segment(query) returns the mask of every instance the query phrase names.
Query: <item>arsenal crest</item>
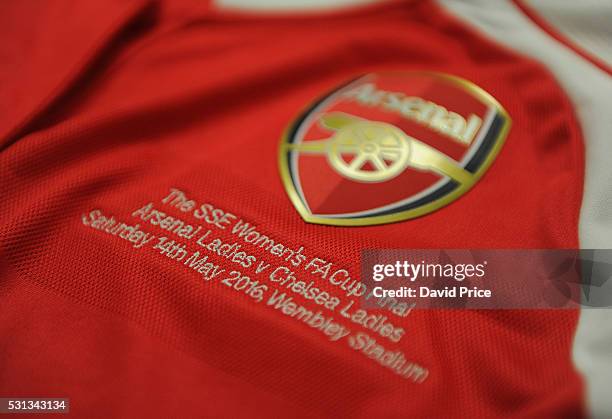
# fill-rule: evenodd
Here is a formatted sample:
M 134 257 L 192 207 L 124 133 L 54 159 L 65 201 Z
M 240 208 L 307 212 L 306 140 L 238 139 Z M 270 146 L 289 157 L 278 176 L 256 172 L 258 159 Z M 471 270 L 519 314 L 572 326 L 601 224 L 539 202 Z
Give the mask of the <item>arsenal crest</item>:
M 509 115 L 493 97 L 467 80 L 445 74 L 428 72 L 370 74 L 363 76 L 332 92 L 307 109 L 287 130 L 281 142 L 279 158 L 281 176 L 290 199 L 304 220 L 313 223 L 349 226 L 359 226 L 395 222 L 424 215 L 447 205 L 468 191 L 486 171 L 500 150 L 510 125 Z

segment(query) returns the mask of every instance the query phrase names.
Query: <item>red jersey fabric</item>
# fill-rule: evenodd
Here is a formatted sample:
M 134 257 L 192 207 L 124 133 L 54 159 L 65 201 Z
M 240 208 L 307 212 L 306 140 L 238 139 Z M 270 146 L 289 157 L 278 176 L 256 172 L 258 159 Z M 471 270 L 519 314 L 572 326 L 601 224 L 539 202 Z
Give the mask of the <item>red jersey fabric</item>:
M 395 321 L 407 330 L 399 344 L 384 343 L 428 369 L 424 382 L 406 380 L 370 361 L 363 353 L 333 342 L 311 328 L 216 281 L 210 281 L 146 247 L 138 251 L 128 241 L 86 227 L 83 221 L 93 209 L 131 224 L 138 222 L 130 215 L 149 201 L 170 216 L 182 217 L 181 211 L 159 203 L 174 187 L 196 200 L 233 213 L 276 241 L 349 270 L 358 279 L 361 248 L 578 248 L 577 223 L 583 182 L 582 141 L 571 106 L 550 73 L 531 60 L 508 51 L 468 28 L 430 1 L 393 2 L 343 12 L 305 15 L 269 15 L 222 12 L 200 1 L 129 1 L 87 2 L 58 0 L 3 4 L 0 20 L 0 236 L 2 272 L 0 291 L 0 396 L 71 398 L 71 414 L 80 417 L 422 417 L 578 417 L 583 415 L 583 385 L 571 362 L 571 346 L 578 313 L 570 311 L 418 311 Z M 468 79 L 497 98 L 514 122 L 496 162 L 472 190 L 452 204 L 426 216 L 394 224 L 352 228 L 305 224 L 288 199 L 278 174 L 277 157 L 280 136 L 287 125 L 313 99 L 362 73 L 419 70 L 442 72 Z M 211 255 L 211 260 L 229 272 L 235 268 L 231 261 Z M 163 236 L 162 228 L 138 221 L 142 228 Z M 318 286 L 334 295 L 340 291 L 322 279 Z M 222 241 L 235 241 L 230 231 L 218 231 Z M 263 250 L 253 249 L 255 257 L 269 257 Z M 360 327 L 339 317 L 353 331 Z M 294 299 L 314 309 L 313 301 Z

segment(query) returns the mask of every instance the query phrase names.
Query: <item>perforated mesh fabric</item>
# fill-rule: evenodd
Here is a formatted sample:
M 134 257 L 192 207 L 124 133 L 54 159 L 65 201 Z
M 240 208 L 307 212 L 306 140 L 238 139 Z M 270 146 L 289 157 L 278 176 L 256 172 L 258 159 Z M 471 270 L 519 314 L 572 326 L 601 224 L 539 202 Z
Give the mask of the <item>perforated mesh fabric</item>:
M 45 67 L 47 82 L 35 86 L 19 83 L 17 59 L 5 70 L 14 76 L 14 96 L 0 95 L 2 107 L 20 95 L 29 97 L 28 113 L 20 111 L 2 122 L 0 165 L 0 236 L 5 274 L 0 291 L 1 394 L 69 396 L 74 414 L 89 417 L 129 416 L 330 417 L 466 416 L 573 417 L 582 415 L 582 385 L 570 362 L 570 348 L 577 316 L 571 311 L 417 311 L 394 321 L 406 329 L 405 337 L 396 345 L 370 333 L 381 344 L 404 353 L 409 360 L 427 368 L 428 378 L 421 383 L 399 377 L 341 342 L 332 342 L 315 330 L 216 281 L 206 281 L 198 273 L 148 247 L 138 249 L 121 238 L 87 227 L 83 221 L 93 209 L 159 236 L 170 234 L 130 215 L 150 201 L 171 216 L 188 218 L 178 210 L 160 204 L 171 188 L 179 188 L 199 202 L 228 210 L 284 246 L 327 261 L 358 279 L 360 251 L 365 248 L 549 248 L 577 246 L 576 223 L 582 188 L 582 143 L 572 109 L 552 77 L 543 68 L 480 37 L 429 2 L 391 3 L 345 13 L 306 17 L 258 18 L 214 11 L 199 2 L 109 3 L 103 11 L 87 5 L 63 9 L 63 20 L 43 20 L 40 27 L 50 32 L 63 25 L 65 33 L 52 56 L 34 56 L 29 51 L 50 46 L 44 37 L 32 39 L 26 28 L 0 28 L 0 40 L 10 35 L 21 48 L 13 52 L 37 75 Z M 307 224 L 300 218 L 287 197 L 277 173 L 277 147 L 284 128 L 307 102 L 354 76 L 381 68 L 436 70 L 468 78 L 502 102 L 515 121 L 506 145 L 492 168 L 474 190 L 443 210 L 406 222 L 372 227 L 346 228 Z M 27 21 L 31 4 L 12 4 L 10 17 Z M 87 20 L 91 34 L 78 39 L 68 29 Z M 340 289 L 321 277 L 315 285 L 333 295 L 343 295 Z M 267 251 L 240 243 L 259 260 L 276 260 Z M 212 254 L 210 259 L 228 272 L 238 268 L 235 264 Z M 214 236 L 228 243 L 240 240 L 229 231 L 214 230 Z M 356 332 L 369 332 L 339 314 L 338 322 Z M 312 301 L 296 296 L 294 300 L 316 310 Z M 252 278 L 274 287 L 263 274 Z M 58 2 L 44 5 L 53 10 L 62 4 Z

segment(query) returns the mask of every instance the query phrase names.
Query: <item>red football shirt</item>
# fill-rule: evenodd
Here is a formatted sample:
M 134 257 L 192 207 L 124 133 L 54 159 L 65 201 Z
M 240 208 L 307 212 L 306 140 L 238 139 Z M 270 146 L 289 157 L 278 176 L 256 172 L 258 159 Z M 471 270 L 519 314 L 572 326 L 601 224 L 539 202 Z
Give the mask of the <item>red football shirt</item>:
M 0 397 L 70 397 L 72 414 L 82 417 L 288 417 L 577 417 L 583 415 L 582 384 L 571 362 L 570 349 L 577 318 L 574 311 L 415 311 L 391 320 L 403 333 L 397 343 L 342 315 L 341 309 L 358 299 L 328 279 L 340 269 L 347 278 L 358 281 L 360 251 L 365 248 L 577 248 L 577 220 L 582 190 L 582 141 L 571 106 L 551 75 L 538 63 L 507 50 L 464 25 L 431 1 L 392 2 L 347 11 L 299 15 L 266 15 L 219 11 L 202 1 L 24 1 L 4 3 L 0 15 L 0 253 L 3 278 L 0 289 Z M 512 126 L 494 163 L 475 185 L 456 201 L 418 218 L 373 226 L 347 227 L 305 223 L 286 193 L 278 168 L 279 143 L 285 129 L 309 103 L 364 73 L 432 71 L 468 80 L 495 98 L 512 118 Z M 400 351 L 417 372 L 405 378 L 394 373 L 349 344 L 342 330 L 372 338 L 387 351 Z M 294 275 L 342 303 L 333 310 L 255 270 L 263 260 Z M 289 293 L 295 303 L 330 318 L 339 325 L 327 333 L 284 313 L 269 302 L 277 290 Z M 237 224 L 249 223 L 258 236 L 237 235 Z M 330 270 L 326 273 L 304 268 L 315 257 Z M 276 251 L 254 244 L 261 236 L 279 245 Z M 184 192 L 186 200 L 166 199 L 173 188 Z M 187 260 L 197 250 L 202 263 Z

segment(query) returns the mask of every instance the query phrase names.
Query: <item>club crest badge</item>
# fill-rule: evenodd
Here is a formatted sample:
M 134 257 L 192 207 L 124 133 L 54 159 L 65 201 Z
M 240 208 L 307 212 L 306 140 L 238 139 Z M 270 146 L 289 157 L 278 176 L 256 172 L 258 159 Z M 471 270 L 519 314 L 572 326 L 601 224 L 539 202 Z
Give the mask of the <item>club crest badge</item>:
M 449 204 L 472 188 L 493 161 L 500 150 L 511 123 L 508 114 L 493 97 L 469 81 L 450 75 L 428 72 L 367 74 L 341 87 L 322 98 L 305 111 L 286 131 L 280 144 L 279 161 L 282 180 L 292 202 L 304 220 L 312 223 L 347 226 L 363 226 L 401 221 L 427 214 Z

